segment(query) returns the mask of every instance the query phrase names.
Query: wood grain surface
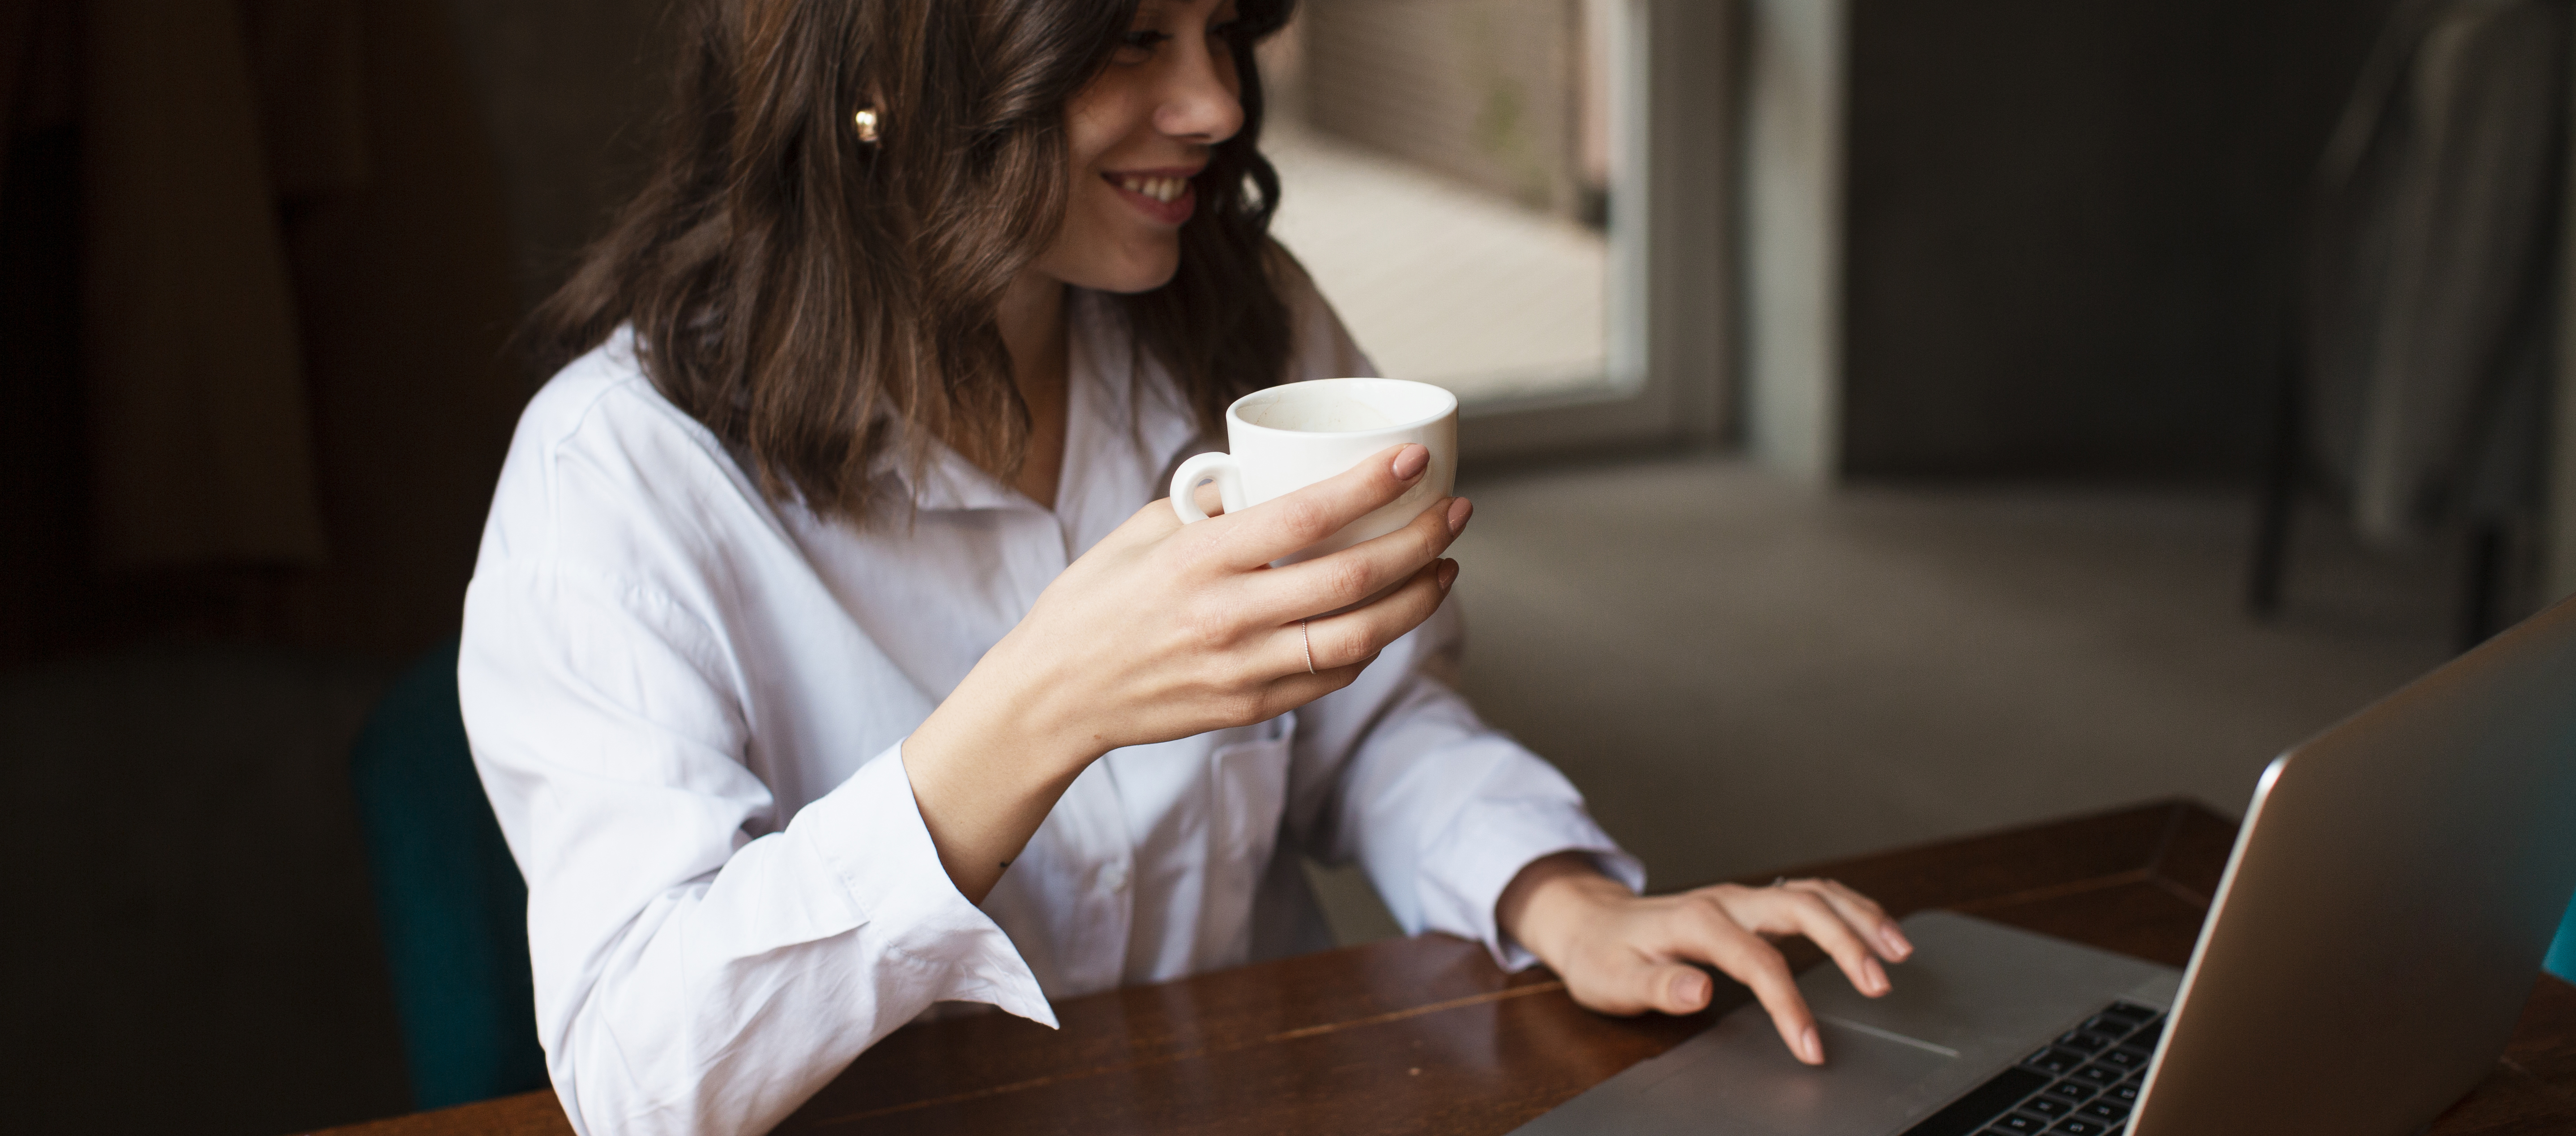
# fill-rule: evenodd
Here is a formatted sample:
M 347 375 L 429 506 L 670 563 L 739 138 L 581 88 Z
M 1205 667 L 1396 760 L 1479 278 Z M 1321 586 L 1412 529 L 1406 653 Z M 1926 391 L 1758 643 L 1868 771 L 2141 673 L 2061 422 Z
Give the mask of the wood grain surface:
M 887 1037 L 777 1130 L 782 1133 L 1066 1132 L 1501 1134 L 1691 1035 L 1750 996 L 1728 982 L 1710 1011 L 1688 1018 L 1609 1019 L 1578 1008 L 1544 970 L 1506 976 L 1476 944 L 1431 935 L 1308 955 L 1060 1002 L 1060 1032 L 996 1012 L 911 1025 Z M 1836 877 L 1901 912 L 1947 908 L 2180 967 L 2186 961 L 2234 840 L 2236 825 L 2192 803 L 2167 802 L 1786 871 L 1785 875 Z M 2507 1050 L 2488 1079 L 2433 1127 L 2445 1136 L 2576 1132 L 2576 988 L 2543 975 Z M 349 1136 L 444 1136 L 451 1133 L 570 1134 L 553 1096 L 536 1093 L 342 1129 Z M 1792 962 L 1803 967 L 1822 957 L 1800 943 Z

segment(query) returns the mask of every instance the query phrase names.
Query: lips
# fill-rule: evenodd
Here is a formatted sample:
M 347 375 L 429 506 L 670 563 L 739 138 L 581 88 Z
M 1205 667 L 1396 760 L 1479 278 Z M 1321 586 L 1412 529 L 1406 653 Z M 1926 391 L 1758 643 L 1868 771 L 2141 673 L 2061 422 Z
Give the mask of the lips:
M 1186 222 L 1194 212 L 1196 195 L 1190 179 L 1198 170 L 1184 168 L 1109 172 L 1102 175 L 1123 200 L 1155 222 L 1176 226 Z

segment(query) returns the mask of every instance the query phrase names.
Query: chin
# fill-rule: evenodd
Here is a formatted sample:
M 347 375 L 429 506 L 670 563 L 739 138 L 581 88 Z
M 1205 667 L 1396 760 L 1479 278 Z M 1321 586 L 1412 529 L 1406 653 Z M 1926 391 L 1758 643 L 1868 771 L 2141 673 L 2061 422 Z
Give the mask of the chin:
M 1181 255 L 1181 243 L 1177 229 L 1156 228 L 1140 232 L 1130 231 L 1100 245 L 1098 263 L 1106 280 L 1100 290 L 1129 294 L 1153 291 L 1170 282 L 1177 273 Z
M 1170 282 L 1177 273 L 1179 261 L 1176 249 L 1174 255 L 1144 263 L 1124 264 L 1101 274 L 1101 278 L 1086 285 L 1100 291 L 1122 294 L 1136 294 L 1153 291 Z
M 1178 270 L 1182 247 L 1177 233 L 1169 230 L 1159 233 L 1127 233 L 1108 239 L 1081 233 L 1074 239 L 1062 240 L 1032 266 L 1071 286 L 1115 294 L 1133 294 L 1153 291 L 1172 281 Z
M 1172 282 L 1172 276 L 1180 276 L 1180 239 L 1153 242 L 1118 259 L 1118 263 L 1110 266 L 1110 274 L 1118 283 L 1102 291 L 1119 291 L 1123 294 L 1134 294 L 1138 291 L 1152 291 Z
M 1178 260 L 1175 258 L 1154 272 L 1147 278 L 1140 278 L 1140 286 L 1133 290 L 1140 293 L 1158 289 L 1168 284 L 1177 276 Z

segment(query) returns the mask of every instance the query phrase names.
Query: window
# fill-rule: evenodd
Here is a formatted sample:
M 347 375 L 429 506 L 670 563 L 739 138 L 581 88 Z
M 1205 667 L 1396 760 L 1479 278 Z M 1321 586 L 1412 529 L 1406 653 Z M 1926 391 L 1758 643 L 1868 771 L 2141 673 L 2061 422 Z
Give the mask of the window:
M 1467 456 L 1717 435 L 1721 404 L 1723 147 L 1718 101 L 1724 7 L 1701 0 L 1304 0 L 1295 24 L 1263 48 L 1270 105 L 1263 146 L 1281 172 L 1284 193 L 1273 233 L 1303 261 L 1385 374 L 1444 385 L 1460 395 Z

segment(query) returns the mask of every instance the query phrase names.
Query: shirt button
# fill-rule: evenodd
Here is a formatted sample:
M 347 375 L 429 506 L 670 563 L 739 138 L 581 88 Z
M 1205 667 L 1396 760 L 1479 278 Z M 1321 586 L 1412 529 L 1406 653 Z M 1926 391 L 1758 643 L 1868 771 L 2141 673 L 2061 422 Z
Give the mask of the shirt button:
M 1128 866 L 1122 862 L 1113 862 L 1101 868 L 1100 881 L 1103 890 L 1114 893 L 1123 891 L 1128 882 Z

